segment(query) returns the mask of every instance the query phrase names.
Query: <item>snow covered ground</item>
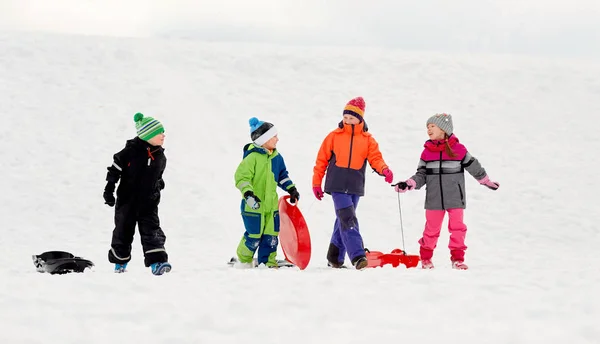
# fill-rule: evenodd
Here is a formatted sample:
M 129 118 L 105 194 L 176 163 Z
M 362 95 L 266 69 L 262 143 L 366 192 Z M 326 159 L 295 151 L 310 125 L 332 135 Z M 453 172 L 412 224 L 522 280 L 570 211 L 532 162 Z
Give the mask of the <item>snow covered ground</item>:
M 600 66 L 596 61 L 499 55 L 467 55 L 352 48 L 319 48 L 136 38 L 112 38 L 0 32 L 0 96 L 2 177 L 0 205 L 2 256 L 0 271 L 0 343 L 276 343 L 362 343 L 366 342 L 437 343 L 600 343 L 600 303 L 595 294 L 600 282 L 598 213 L 598 115 L 600 111 Z M 325 255 L 334 218 L 331 197 L 317 203 L 311 193 L 312 168 L 320 142 L 339 120 L 346 101 L 361 94 L 367 102 L 365 118 L 398 182 L 413 175 L 425 139 L 425 119 L 439 111 L 454 115 L 455 133 L 502 187 L 494 193 L 467 177 L 468 207 L 466 214 L 469 271 L 451 270 L 445 230 L 434 255 L 435 270 L 379 268 L 363 271 L 326 269 Z M 313 256 L 308 269 L 237 270 L 226 267 L 243 232 L 233 174 L 249 136 L 248 118 L 252 116 L 275 123 L 279 129 L 279 149 L 302 196 L 300 204 L 312 234 Z M 154 277 L 144 265 L 137 234 L 128 274 L 114 274 L 107 258 L 115 210 L 103 204 L 102 194 L 106 169 L 127 139 L 135 136 L 133 114 L 139 111 L 162 121 L 166 128 L 167 167 L 160 216 L 174 270 L 164 277 Z M 366 193 L 357 210 L 366 247 L 386 251 L 402 246 L 397 196 L 381 177 L 369 173 Z M 92 260 L 96 265 L 92 272 L 59 276 L 36 273 L 30 257 L 48 250 L 65 250 Z M 401 195 L 404 234 L 408 253 L 416 253 L 424 221 L 424 190 Z

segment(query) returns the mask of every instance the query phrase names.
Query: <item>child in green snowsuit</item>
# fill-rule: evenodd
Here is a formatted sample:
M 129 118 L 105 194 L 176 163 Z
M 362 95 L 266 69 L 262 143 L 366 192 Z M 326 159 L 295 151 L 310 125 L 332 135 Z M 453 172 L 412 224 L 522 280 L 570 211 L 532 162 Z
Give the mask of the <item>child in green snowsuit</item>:
M 241 213 L 244 224 L 246 230 L 237 248 L 238 267 L 252 267 L 254 253 L 258 250 L 257 262 L 268 267 L 277 267 L 277 254 L 279 227 L 278 196 L 277 191 L 278 186 L 290 194 L 290 202 L 295 203 L 299 198 L 299 194 L 295 186 L 289 177 L 283 158 L 276 150 L 276 145 L 278 141 L 277 131 L 273 124 L 259 120 L 254 117 L 249 120 L 252 143 L 245 144 L 243 151 L 243 158 L 235 173 L 235 184 L 243 196 L 241 204 Z

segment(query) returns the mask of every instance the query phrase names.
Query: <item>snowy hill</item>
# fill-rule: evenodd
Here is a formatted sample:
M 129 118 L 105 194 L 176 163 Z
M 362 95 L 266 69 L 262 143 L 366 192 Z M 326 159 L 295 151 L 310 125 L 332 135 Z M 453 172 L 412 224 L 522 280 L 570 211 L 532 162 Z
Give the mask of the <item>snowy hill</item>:
M 4 264 L 0 266 L 1 343 L 124 343 L 133 340 L 148 343 L 348 343 L 391 341 L 433 343 L 599 343 L 598 321 L 600 303 L 593 296 L 600 279 L 597 268 L 600 233 L 596 225 L 599 163 L 593 152 L 599 144 L 596 125 L 600 107 L 600 67 L 595 61 L 539 58 L 499 55 L 463 55 L 378 49 L 286 47 L 271 45 L 14 33 L 0 33 L 0 105 L 3 172 L 0 208 Z M 366 120 L 398 182 L 413 175 L 426 137 L 425 120 L 438 111 L 454 115 L 455 133 L 502 187 L 496 193 L 480 186 L 467 174 L 469 201 L 466 213 L 469 272 L 451 271 L 445 228 L 434 256 L 435 270 L 391 268 L 337 271 L 327 270 L 325 256 L 334 219 L 331 197 L 317 203 L 311 193 L 312 168 L 320 142 L 338 123 L 345 102 L 359 94 L 366 99 Z M 249 136 L 248 118 L 254 115 L 279 127 L 279 149 L 302 196 L 300 204 L 312 233 L 313 259 L 305 272 L 295 269 L 238 271 L 225 267 L 243 232 L 233 174 Z M 145 268 L 137 234 L 134 242 L 133 259 L 126 275 L 115 275 L 106 257 L 113 225 L 113 209 L 105 206 L 102 197 L 106 168 L 127 140 L 135 135 L 133 113 L 140 111 L 162 121 L 166 129 L 165 152 L 168 158 L 160 215 L 174 272 L 158 279 Z M 380 176 L 368 174 L 367 193 L 357 210 L 366 247 L 386 251 L 402 246 L 397 196 Z M 71 251 L 97 263 L 92 272 L 59 276 L 37 274 L 29 256 L 54 249 Z M 407 252 L 416 253 L 424 222 L 424 190 L 400 196 Z

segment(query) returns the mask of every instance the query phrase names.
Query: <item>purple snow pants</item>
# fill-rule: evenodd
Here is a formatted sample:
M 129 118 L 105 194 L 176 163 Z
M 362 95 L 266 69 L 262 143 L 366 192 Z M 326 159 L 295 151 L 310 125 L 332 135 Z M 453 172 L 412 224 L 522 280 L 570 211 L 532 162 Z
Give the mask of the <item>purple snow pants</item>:
M 360 196 L 351 194 L 339 193 L 333 192 L 332 197 L 336 213 L 336 219 L 327 257 L 330 262 L 340 264 L 344 262 L 346 252 L 353 264 L 359 258 L 365 256 L 362 237 L 359 231 L 359 226 L 355 211 L 357 207 Z

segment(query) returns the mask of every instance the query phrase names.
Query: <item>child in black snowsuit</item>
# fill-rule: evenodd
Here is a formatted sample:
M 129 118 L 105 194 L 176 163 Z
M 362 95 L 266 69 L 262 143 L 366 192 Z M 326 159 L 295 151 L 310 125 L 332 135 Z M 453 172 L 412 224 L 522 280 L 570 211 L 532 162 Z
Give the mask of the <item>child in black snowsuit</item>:
M 137 113 L 134 117 L 137 133 L 137 137 L 127 141 L 125 148 L 115 154 L 113 164 L 108 167 L 107 182 L 104 192 L 105 203 L 112 207 L 116 205 L 115 210 L 115 226 L 112 236 L 111 248 L 108 253 L 108 258 L 110 262 L 115 264 L 115 272 L 120 273 L 125 272 L 127 264 L 131 259 L 131 246 L 134 236 L 136 222 L 140 233 L 145 260 L 145 266 L 150 267 L 153 274 L 160 275 L 171 270 L 171 266 L 168 262 L 168 256 L 164 246 L 166 237 L 160 226 L 158 214 L 158 205 L 160 201 L 161 191 L 165 186 L 162 176 L 166 166 L 166 158 L 162 145 L 164 141 L 164 127 L 160 122 L 151 117 L 144 117 L 142 113 Z M 113 195 L 116 183 L 120 180 L 116 201 Z

